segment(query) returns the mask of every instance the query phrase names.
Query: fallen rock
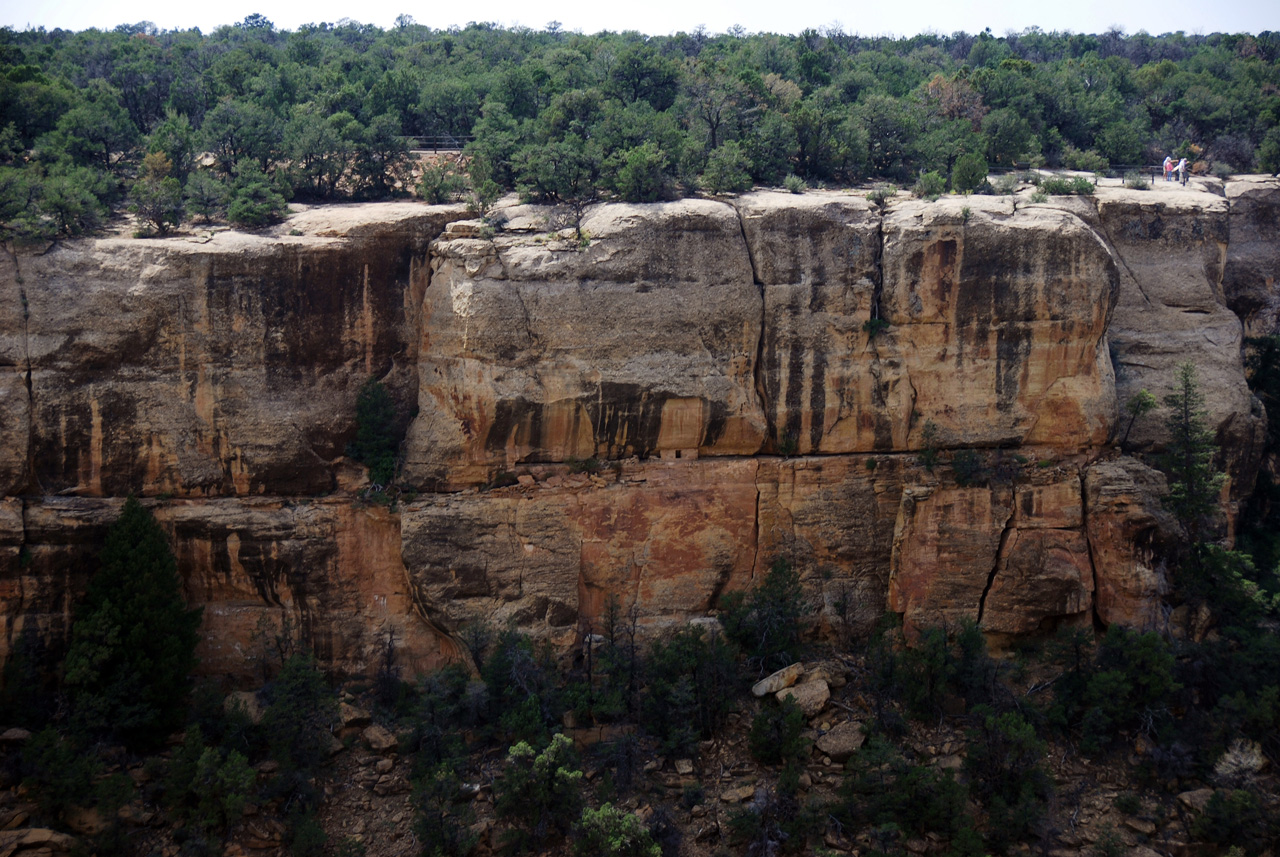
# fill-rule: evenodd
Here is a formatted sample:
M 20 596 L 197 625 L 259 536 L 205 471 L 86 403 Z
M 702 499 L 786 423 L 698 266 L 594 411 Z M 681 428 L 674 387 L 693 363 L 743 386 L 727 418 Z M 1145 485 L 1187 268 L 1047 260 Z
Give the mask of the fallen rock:
M 31 731 L 17 727 L 13 727 L 0 734 L 0 744 L 19 744 L 24 743 L 31 738 Z
M 679 759 L 674 762 L 677 774 L 684 776 L 691 775 L 695 769 L 692 761 L 688 759 Z
M 71 852 L 78 844 L 78 840 L 70 835 L 45 828 L 29 828 L 0 832 L 0 857 L 8 857 L 16 853 L 36 849 L 41 849 L 53 853 Z
M 89 808 L 71 805 L 63 811 L 63 820 L 70 829 L 76 833 L 86 836 L 95 836 L 107 828 L 107 822 L 96 808 Z
M 734 804 L 749 800 L 755 796 L 756 788 L 754 785 L 745 785 L 740 787 L 727 790 L 721 794 L 721 800 L 726 803 Z
M 763 697 L 769 694 L 775 694 L 779 691 L 794 685 L 806 671 L 802 663 L 794 663 L 776 672 L 756 683 L 752 688 L 753 695 L 757 697 Z
M 339 719 L 343 727 L 369 726 L 372 722 L 372 718 L 369 712 L 357 707 L 344 702 L 339 704 Z
M 779 702 L 783 702 L 786 698 L 790 697 L 800 706 L 806 717 L 813 717 L 824 709 L 830 697 L 830 691 L 826 681 L 818 680 L 803 683 L 778 691 L 775 695 Z
M 1202 813 L 1205 809 L 1215 790 L 1206 787 L 1181 793 L 1177 797 L 1178 802 L 1187 808 Z
M 824 754 L 839 762 L 844 762 L 849 758 L 863 745 L 865 738 L 861 728 L 861 723 L 854 721 L 846 721 L 835 726 L 829 731 L 817 739 L 816 746 Z
M 378 753 L 385 753 L 394 751 L 398 749 L 398 742 L 395 736 L 382 726 L 375 724 L 366 728 L 362 733 L 362 738 L 370 749 Z

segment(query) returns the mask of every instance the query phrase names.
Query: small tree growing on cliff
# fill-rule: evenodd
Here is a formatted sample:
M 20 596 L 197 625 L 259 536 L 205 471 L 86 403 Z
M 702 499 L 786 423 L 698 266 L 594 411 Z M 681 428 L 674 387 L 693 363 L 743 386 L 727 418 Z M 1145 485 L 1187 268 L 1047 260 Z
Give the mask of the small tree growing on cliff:
M 86 595 L 77 612 L 64 667 L 74 726 L 91 734 L 112 734 L 130 744 L 144 745 L 162 738 L 181 723 L 195 655 L 201 611 L 188 609 L 182 598 L 176 563 L 163 530 L 135 498 L 129 497 L 119 518 L 110 526 L 100 558 L 100 568 L 91 580 Z
M 1174 391 L 1164 397 L 1164 405 L 1170 411 L 1166 424 L 1170 436 L 1162 462 L 1169 479 L 1168 506 L 1185 529 L 1192 544 L 1197 545 L 1211 528 L 1218 509 L 1217 500 L 1226 476 L 1216 469 L 1213 460 L 1217 449 L 1207 425 L 1207 415 L 1194 364 L 1188 362 L 1179 366 Z
M 395 475 L 399 442 L 396 430 L 396 417 L 394 404 L 385 386 L 375 378 L 370 378 L 362 386 L 357 397 L 356 408 L 357 434 L 348 451 L 353 458 L 367 465 L 371 483 L 384 486 L 390 483 Z

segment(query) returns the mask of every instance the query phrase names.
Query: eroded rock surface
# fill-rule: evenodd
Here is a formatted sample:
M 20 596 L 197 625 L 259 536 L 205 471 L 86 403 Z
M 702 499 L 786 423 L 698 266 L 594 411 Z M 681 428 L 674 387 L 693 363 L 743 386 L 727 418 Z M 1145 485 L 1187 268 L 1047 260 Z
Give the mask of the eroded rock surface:
M 1122 402 L 1136 390 L 1168 391 L 1178 362 L 1195 360 L 1239 498 L 1247 494 L 1263 424 L 1243 376 L 1241 334 L 1273 329 L 1276 180 L 1249 179 L 1224 189 L 1099 190 L 1096 199 L 1056 198 L 1048 205 L 990 197 L 896 202 L 883 213 L 852 192 L 754 193 L 735 200 L 594 206 L 574 230 L 553 209 L 509 205 L 487 224 L 456 210 L 405 203 L 307 209 L 267 234 L 71 241 L 0 256 L 0 655 L 28 628 L 61 639 L 104 532 L 129 492 L 145 497 L 173 541 L 190 602 L 204 608 L 203 670 L 250 680 L 260 669 L 261 641 L 287 625 L 343 672 L 371 671 L 388 640 L 411 671 L 465 656 L 457 638 L 473 622 L 515 626 L 566 645 L 598 622 L 611 595 L 651 633 L 705 614 L 722 592 L 752 585 L 783 555 L 799 570 L 814 625 L 825 634 L 863 633 L 886 608 L 902 613 L 909 631 L 968 618 L 994 636 L 1015 636 L 1096 619 L 1148 627 L 1161 584 L 1155 546 L 1178 535 L 1159 505 L 1160 475 L 1114 451 Z M 390 509 L 360 497 L 361 470 L 345 459 L 358 387 L 371 375 L 387 383 L 409 427 L 402 452 L 407 493 Z M 1164 442 L 1158 414 L 1135 424 L 1130 445 L 1150 451 Z

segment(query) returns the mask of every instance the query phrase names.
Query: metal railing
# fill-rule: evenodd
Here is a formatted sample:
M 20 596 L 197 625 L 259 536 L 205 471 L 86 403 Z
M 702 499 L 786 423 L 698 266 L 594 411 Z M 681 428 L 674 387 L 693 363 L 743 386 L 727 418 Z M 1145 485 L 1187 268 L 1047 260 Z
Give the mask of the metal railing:
M 467 143 L 475 139 L 474 135 L 437 135 L 435 136 L 405 136 L 401 138 L 405 141 L 411 150 L 430 151 L 436 152 L 443 151 L 458 151 L 464 148 Z

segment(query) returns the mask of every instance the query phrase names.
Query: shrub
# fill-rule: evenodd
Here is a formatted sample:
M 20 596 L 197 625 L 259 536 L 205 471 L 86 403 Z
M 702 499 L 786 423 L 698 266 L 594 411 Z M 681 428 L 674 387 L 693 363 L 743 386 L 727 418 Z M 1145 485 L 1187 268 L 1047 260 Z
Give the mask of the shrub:
M 982 154 L 974 152 L 960 156 L 954 164 L 952 176 L 952 184 L 955 190 L 962 192 L 969 192 L 974 190 L 986 181 L 989 169 L 986 160 Z
M 1136 190 L 1146 190 L 1150 188 L 1149 180 L 1136 170 L 1126 171 L 1124 178 L 1124 183 L 1125 187 Z
M 1063 166 L 1070 170 L 1097 172 L 1106 169 L 1109 165 L 1108 159 L 1094 150 L 1079 150 L 1067 144 L 1063 152 L 1062 159 Z
M 417 186 L 417 192 L 420 198 L 431 204 L 443 204 L 455 201 L 466 191 L 467 185 L 466 177 L 454 164 L 447 162 L 427 163 Z
M 840 790 L 839 802 L 833 807 L 833 815 L 843 824 L 855 830 L 894 824 L 901 831 L 920 836 L 931 833 L 958 839 L 964 830 L 972 826 L 966 806 L 966 789 L 947 772 L 920 765 L 914 765 L 880 735 L 872 735 L 848 764 L 848 773 Z
M 279 763 L 280 771 L 272 786 L 276 792 L 291 797 L 300 797 L 305 804 L 314 798 L 311 782 L 313 771 L 327 758 L 331 736 L 329 728 L 337 714 L 337 702 L 334 694 L 311 655 L 303 653 L 289 656 L 278 677 L 261 691 L 266 703 L 259 725 L 259 731 L 267 744 L 271 757 Z
M 748 739 L 748 744 L 752 757 L 763 764 L 784 766 L 779 789 L 786 794 L 794 794 L 798 787 L 798 778 L 804 763 L 810 752 L 810 742 L 801 735 L 806 725 L 803 711 L 793 698 L 787 696 L 779 706 L 767 705 L 753 719 Z
M 225 185 L 210 173 L 203 171 L 195 171 L 188 176 L 184 191 L 186 207 L 193 215 L 201 216 L 206 222 L 224 213 L 228 190 Z
M 251 162 L 242 162 L 236 166 L 236 176 L 232 186 L 226 217 L 234 225 L 248 227 L 260 227 L 282 221 L 288 212 L 287 202 L 257 165 Z
M 914 186 L 912 192 L 914 196 L 932 201 L 936 199 L 946 192 L 946 178 L 934 170 L 921 175 Z
M 783 181 L 783 185 L 784 189 L 793 194 L 802 194 L 807 188 L 807 183 L 801 178 L 794 174 L 788 174 Z
M 1264 847 L 1268 833 L 1268 819 L 1259 804 L 1257 797 L 1249 791 L 1239 789 L 1235 790 L 1215 790 L 1203 812 L 1194 822 L 1192 832 L 1198 838 L 1223 846 L 1237 846 L 1253 852 Z
M 917 458 L 919 464 L 931 472 L 938 462 L 939 454 L 937 425 L 929 419 L 923 426 L 921 436 L 921 448 Z
M 963 449 L 955 452 L 952 458 L 952 468 L 957 485 L 964 487 L 985 483 L 988 474 L 982 456 L 975 449 Z
M 866 194 L 866 199 L 879 207 L 884 207 L 886 203 L 896 195 L 898 188 L 892 184 L 877 184 L 871 191 Z
M 356 405 L 356 439 L 348 448 L 348 454 L 368 467 L 370 481 L 377 486 L 388 486 L 395 477 L 401 434 L 397 429 L 395 406 L 385 385 L 372 376 L 364 382 L 357 396 Z
M 1019 713 L 1011 711 L 998 715 L 988 706 L 981 705 L 974 708 L 975 726 L 970 730 L 965 768 L 975 794 L 987 805 L 989 816 L 988 830 L 990 845 L 1001 851 L 1009 842 L 1021 839 L 1028 835 L 1043 815 L 1051 789 L 1051 780 L 1043 765 L 1046 744 L 1036 736 L 1034 728 Z
M 1074 193 L 1072 182 L 1064 177 L 1056 176 L 1044 178 L 1040 184 L 1040 189 L 1044 194 L 1053 195 L 1070 195 Z
M 467 855 L 474 847 L 478 838 L 469 828 L 472 813 L 469 805 L 457 806 L 462 785 L 453 762 L 435 764 L 425 774 L 414 779 L 412 797 L 415 816 L 414 831 L 422 845 L 422 854 L 437 857 L 448 855 Z
M 794 661 L 799 653 L 800 619 L 803 603 L 799 577 L 788 560 L 780 557 L 774 561 L 761 584 L 747 594 L 731 593 L 721 598 L 722 622 L 727 636 L 765 669 L 777 669 Z
M 734 682 L 734 654 L 719 634 L 691 627 L 678 631 L 666 640 L 654 641 L 645 664 L 645 685 L 641 700 L 641 719 L 649 733 L 659 738 L 664 753 L 690 754 L 700 740 L 712 737 L 723 724 L 730 707 Z
M 143 234 L 149 234 L 153 231 L 162 235 L 181 222 L 184 212 L 182 187 L 175 177 L 147 177 L 135 183 L 130 193 L 130 210 L 137 214 L 143 225 Z
M 1109 629 L 1097 656 L 1096 671 L 1088 678 L 1084 694 L 1085 708 L 1082 719 L 1083 736 L 1082 747 L 1089 752 L 1098 752 L 1110 744 L 1121 730 L 1139 727 L 1150 734 L 1168 714 L 1168 700 L 1179 687 L 1173 677 L 1174 658 L 1164 641 L 1154 632 L 1141 634 L 1113 625 Z
M 993 184 L 993 190 L 996 194 L 1005 195 L 1010 195 L 1015 193 L 1018 189 L 1021 183 L 1017 174 L 1010 173 L 998 177 Z
M 867 334 L 869 340 L 874 340 L 878 335 L 886 330 L 891 326 L 888 320 L 881 318 L 870 318 L 863 322 L 862 328 L 863 332 Z
M 1087 196 L 1094 194 L 1096 190 L 1096 185 L 1088 178 L 1084 176 L 1076 176 L 1071 179 L 1070 185 L 1072 194 Z
M 1030 201 L 1035 204 L 1041 204 L 1047 202 L 1048 198 L 1048 194 L 1042 190 L 1038 190 L 1030 195 Z
M 573 823 L 580 818 L 582 806 L 582 772 L 576 768 L 576 760 L 571 739 L 558 733 L 542 753 L 536 753 L 528 743 L 521 741 L 509 749 L 507 769 L 495 787 L 496 796 L 495 807 L 498 817 L 514 824 L 510 841 L 521 848 L 533 845 L 540 847 L 568 833 Z
M 506 630 L 500 634 L 493 651 L 482 667 L 481 674 L 488 688 L 489 722 L 497 725 L 510 740 L 542 745 L 548 738 L 549 726 L 555 723 L 560 713 L 556 690 L 556 677 L 548 648 L 538 650 L 527 636 L 512 630 Z
M 739 193 L 750 189 L 752 184 L 749 171 L 750 162 L 737 143 L 733 141 L 727 141 L 719 146 L 710 153 L 702 178 L 703 185 L 713 193 Z
M 131 745 L 153 745 L 182 722 L 195 656 L 201 610 L 189 610 L 183 602 L 177 566 L 165 533 L 135 498 L 128 498 L 119 517 L 108 530 L 97 570 L 76 613 L 64 666 L 66 687 L 69 692 L 74 726 L 92 734 L 113 734 Z
M 613 163 L 605 165 L 614 169 L 614 190 L 627 202 L 653 202 L 668 196 L 670 179 L 668 172 L 668 158 L 654 141 L 648 141 L 635 148 L 629 149 L 610 159 Z
M 606 803 L 598 809 L 585 808 L 578 825 L 574 851 L 581 857 L 660 857 L 661 849 L 637 816 Z
M 204 737 L 197 726 L 188 727 L 183 746 L 175 754 L 166 783 L 166 800 L 178 816 L 203 831 L 224 830 L 240 819 L 242 809 L 256 783 L 256 773 L 249 765 L 245 756 L 236 750 L 227 751 L 213 746 L 205 746 Z

